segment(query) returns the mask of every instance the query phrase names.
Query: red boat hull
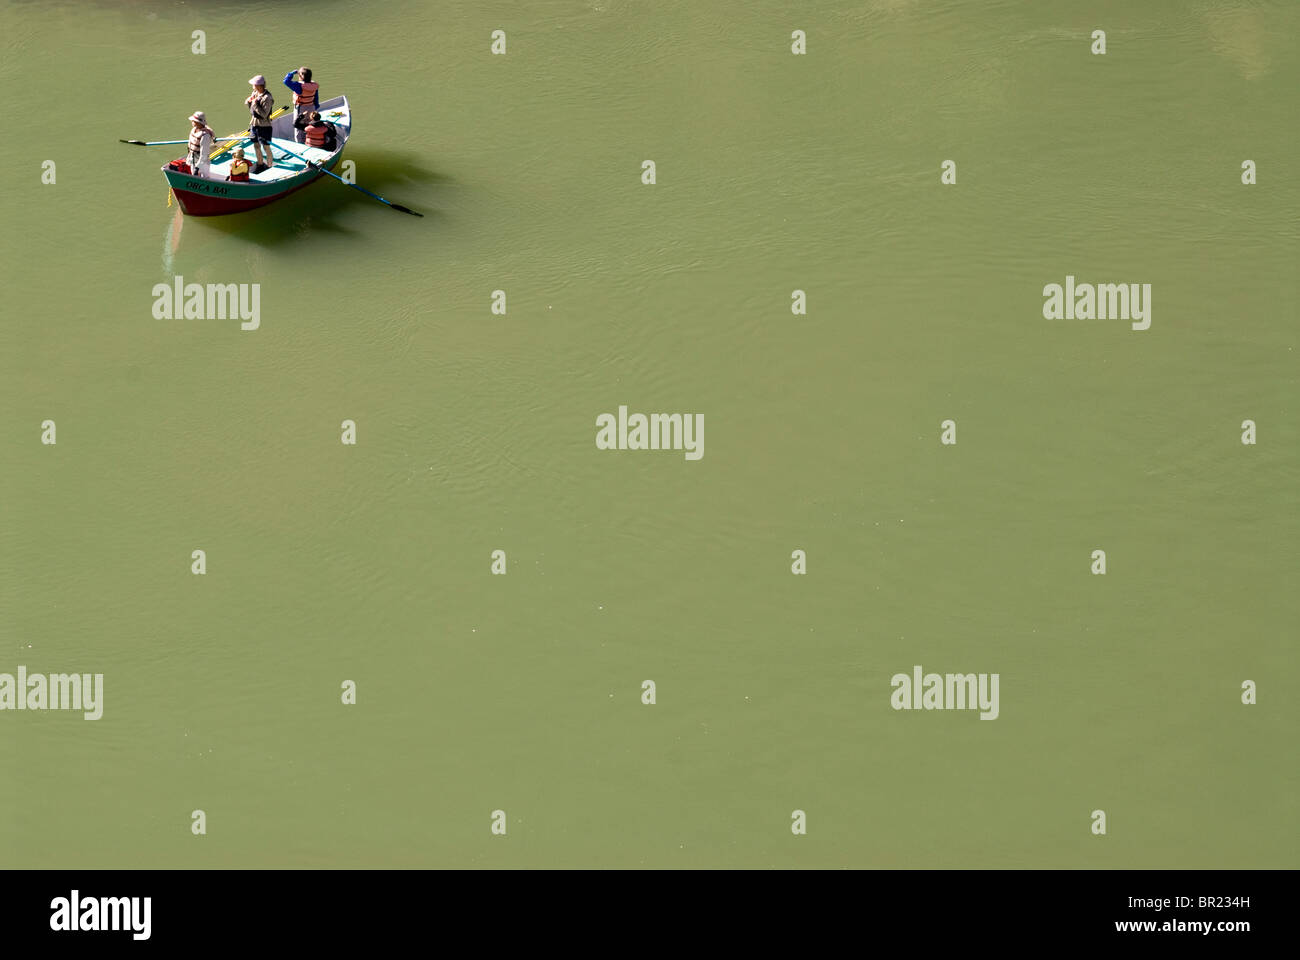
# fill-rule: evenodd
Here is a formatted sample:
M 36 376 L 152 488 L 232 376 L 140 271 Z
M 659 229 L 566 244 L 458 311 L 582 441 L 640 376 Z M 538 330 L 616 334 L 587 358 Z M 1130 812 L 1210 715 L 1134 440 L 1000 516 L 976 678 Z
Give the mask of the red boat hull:
M 189 216 L 216 216 L 242 212 L 265 206 L 316 182 L 321 177 L 316 177 L 280 193 L 275 193 L 267 196 L 247 198 L 221 197 L 175 188 L 172 191 L 183 212 Z

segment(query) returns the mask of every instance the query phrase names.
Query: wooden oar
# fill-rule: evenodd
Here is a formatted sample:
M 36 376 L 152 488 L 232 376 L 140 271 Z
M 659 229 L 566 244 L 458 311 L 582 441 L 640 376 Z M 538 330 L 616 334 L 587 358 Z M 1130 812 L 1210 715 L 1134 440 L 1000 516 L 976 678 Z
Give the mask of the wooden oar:
M 120 139 L 119 142 L 135 145 L 153 146 L 158 145 L 173 145 L 188 144 L 188 139 L 163 141 L 142 141 L 134 139 Z M 215 139 L 214 143 L 237 141 L 243 140 L 250 136 L 251 130 L 246 130 L 239 134 Z M 287 113 L 290 109 L 287 105 L 272 113 L 270 119 L 275 119 Z M 211 159 L 226 151 L 230 147 L 222 147 L 213 152 L 210 156 Z
M 269 119 L 273 120 L 278 118 L 289 112 L 291 108 L 288 105 L 275 111 L 270 115 Z M 219 148 L 210 154 L 209 160 L 211 161 L 230 149 L 230 144 Z M 229 138 L 221 138 L 229 140 L 243 140 L 251 135 L 251 130 L 246 129 L 243 133 L 237 136 Z
M 179 140 L 144 142 L 146 141 L 120 139 L 119 142 L 136 145 L 152 146 L 157 145 L 172 145 L 187 144 L 189 139 Z M 243 135 L 230 137 L 219 138 L 218 142 L 230 140 L 237 140 L 244 139 Z
M 423 214 L 402 205 L 394 203 L 355 184 L 350 182 L 326 169 L 321 164 L 278 144 L 277 145 L 282 151 L 303 160 L 309 167 L 315 168 L 338 181 L 363 193 L 381 202 L 398 211 L 422 218 Z

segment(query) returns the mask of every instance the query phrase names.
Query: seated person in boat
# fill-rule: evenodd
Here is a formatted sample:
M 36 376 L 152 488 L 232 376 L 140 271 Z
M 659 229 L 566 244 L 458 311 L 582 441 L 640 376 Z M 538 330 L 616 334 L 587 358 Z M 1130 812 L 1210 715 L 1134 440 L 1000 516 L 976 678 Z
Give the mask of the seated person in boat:
M 230 172 L 227 179 L 233 182 L 244 182 L 249 181 L 250 165 L 246 159 L 242 148 L 236 148 L 232 153 L 232 160 L 230 166 Z
M 214 138 L 214 132 L 206 123 L 206 114 L 202 111 L 197 111 L 189 117 L 192 127 L 189 137 L 187 161 L 191 171 L 196 177 L 209 177 L 209 158 Z
M 323 120 L 319 112 L 313 111 L 310 115 L 310 121 L 304 129 L 305 141 L 307 145 L 333 152 L 337 145 L 337 132 L 333 124 Z

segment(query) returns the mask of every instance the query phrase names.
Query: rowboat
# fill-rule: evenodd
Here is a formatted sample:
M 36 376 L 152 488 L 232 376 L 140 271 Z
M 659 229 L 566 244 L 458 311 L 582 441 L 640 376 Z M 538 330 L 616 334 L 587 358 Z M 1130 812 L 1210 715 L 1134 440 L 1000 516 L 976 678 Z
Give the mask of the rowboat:
M 310 184 L 322 176 L 321 168 L 331 171 L 338 163 L 351 131 L 351 115 L 347 97 L 341 96 L 320 103 L 319 109 L 322 119 L 334 125 L 337 133 L 337 143 L 333 152 L 294 141 L 294 111 L 287 111 L 273 118 L 271 146 L 273 164 L 270 169 L 250 176 L 247 182 L 228 181 L 232 152 L 237 147 L 243 147 L 248 161 L 253 164 L 256 159 L 250 135 L 229 141 L 212 153 L 208 177 L 204 178 L 172 168 L 170 164 L 161 168 L 170 188 L 184 213 L 191 216 L 212 216 L 243 212 L 271 203 Z M 308 165 L 307 159 L 320 167 Z

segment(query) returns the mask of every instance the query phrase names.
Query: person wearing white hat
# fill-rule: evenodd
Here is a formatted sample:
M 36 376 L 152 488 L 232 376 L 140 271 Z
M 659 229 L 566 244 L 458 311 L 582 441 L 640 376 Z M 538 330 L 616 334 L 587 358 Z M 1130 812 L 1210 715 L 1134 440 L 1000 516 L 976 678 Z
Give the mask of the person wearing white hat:
M 257 161 L 253 173 L 260 173 L 270 168 L 274 164 L 270 148 L 272 127 L 271 115 L 273 108 L 273 97 L 266 89 L 266 78 L 260 74 L 250 79 L 249 83 L 255 89 L 245 102 L 249 108 L 251 116 L 250 131 Z
M 209 173 L 209 159 L 214 138 L 214 131 L 206 123 L 206 114 L 202 111 L 197 111 L 188 118 L 193 126 L 188 139 L 188 156 L 187 161 L 193 174 L 198 177 L 207 177 Z

